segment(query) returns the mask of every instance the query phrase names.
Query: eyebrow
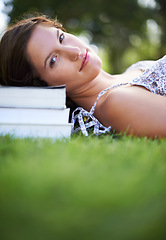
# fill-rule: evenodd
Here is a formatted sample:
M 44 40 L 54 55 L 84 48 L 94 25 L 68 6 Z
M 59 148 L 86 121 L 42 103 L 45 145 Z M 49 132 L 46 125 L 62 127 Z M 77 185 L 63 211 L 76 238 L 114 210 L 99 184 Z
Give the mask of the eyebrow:
M 52 55 L 52 51 L 46 58 L 44 62 L 44 69 L 46 69 L 46 65 L 47 61 L 50 57 Z M 59 38 L 59 28 L 57 31 L 57 42 Z

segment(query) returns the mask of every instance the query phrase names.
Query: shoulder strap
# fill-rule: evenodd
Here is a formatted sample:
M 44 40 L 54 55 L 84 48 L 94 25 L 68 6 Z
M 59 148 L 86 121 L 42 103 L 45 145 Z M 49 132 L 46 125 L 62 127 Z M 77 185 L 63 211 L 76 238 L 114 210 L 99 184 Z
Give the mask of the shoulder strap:
M 93 115 L 94 111 L 95 111 L 96 105 L 98 101 L 108 90 L 118 87 L 119 86 L 126 85 L 129 83 L 121 83 L 107 88 L 101 91 L 98 96 L 95 102 L 91 108 L 89 112 L 85 110 L 81 107 L 76 108 L 73 112 L 71 122 L 73 123 L 73 127 L 72 132 L 76 131 L 80 131 L 84 134 L 82 135 L 88 136 L 88 132 L 87 129 L 93 127 L 94 127 L 93 133 L 96 135 L 103 134 L 108 132 L 111 130 L 111 126 L 107 127 L 103 126 Z M 78 121 L 79 127 L 76 128 L 75 126 L 77 121 Z
M 95 102 L 91 108 L 90 111 L 91 114 L 93 114 L 95 110 L 96 105 L 99 99 L 109 90 L 120 86 L 130 84 L 128 83 L 119 83 L 121 84 L 114 85 L 103 90 L 99 93 L 97 98 Z

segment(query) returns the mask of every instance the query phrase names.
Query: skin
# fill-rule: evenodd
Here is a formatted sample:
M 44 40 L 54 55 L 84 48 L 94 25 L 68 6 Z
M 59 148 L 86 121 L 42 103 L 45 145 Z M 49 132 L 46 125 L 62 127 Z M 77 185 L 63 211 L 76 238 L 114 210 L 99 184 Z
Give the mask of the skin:
M 76 37 L 59 29 L 52 27 L 47 27 L 42 25 L 38 25 L 33 34 L 28 44 L 27 48 L 27 52 L 30 60 L 38 71 L 39 75 L 42 79 L 46 80 L 49 85 L 66 84 L 67 88 L 69 92 L 79 88 L 79 86 L 94 79 L 98 75 L 101 68 L 101 61 L 99 57 L 86 45 Z M 90 57 L 89 63 L 85 70 L 79 71 L 81 67 L 84 54 L 86 53 L 87 49 Z
M 111 75 L 105 72 L 101 68 L 101 59 L 85 44 L 76 37 L 55 28 L 38 25 L 32 34 L 32 35 L 27 46 L 27 53 L 30 60 L 35 67 L 40 77 L 46 81 L 50 85 L 55 85 L 66 84 L 67 93 L 69 97 L 79 105 L 89 111 L 96 99 L 100 91 L 110 86 L 120 83 L 127 83 L 143 73 L 139 70 L 132 70 L 119 75 Z M 164 111 L 166 104 L 166 98 L 162 96 L 151 93 L 146 89 L 140 86 L 133 86 L 127 85 L 110 90 L 100 98 L 96 106 L 96 109 L 94 114 L 100 122 L 106 126 L 111 126 L 118 132 L 127 132 L 127 134 L 131 134 L 139 136 L 156 137 L 166 137 L 166 111 Z M 89 60 L 87 64 L 81 69 L 82 63 L 87 50 L 89 58 Z

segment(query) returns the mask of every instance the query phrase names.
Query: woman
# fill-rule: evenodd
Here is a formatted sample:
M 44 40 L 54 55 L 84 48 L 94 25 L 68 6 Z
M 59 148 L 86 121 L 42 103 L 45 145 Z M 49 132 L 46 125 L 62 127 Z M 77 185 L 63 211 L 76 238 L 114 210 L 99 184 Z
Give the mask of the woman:
M 16 86 L 40 86 L 66 84 L 67 96 L 73 100 L 77 105 L 83 107 L 78 109 L 79 113 L 73 116 L 73 123 L 78 118 L 81 129 L 84 134 L 88 135 L 86 128 L 94 125 L 94 132 L 97 133 L 109 131 L 111 127 L 117 132 L 124 132 L 139 136 L 156 137 L 166 137 L 166 98 L 161 95 L 166 95 L 166 56 L 157 61 L 148 61 L 140 62 L 132 66 L 122 74 L 112 76 L 101 69 L 102 64 L 100 58 L 85 44 L 75 36 L 65 32 L 61 25 L 56 21 L 52 21 L 42 16 L 33 18 L 26 19 L 9 28 L 2 38 L 0 46 L 0 60 L 2 84 Z M 93 121 L 84 122 L 82 116 L 86 116 Z

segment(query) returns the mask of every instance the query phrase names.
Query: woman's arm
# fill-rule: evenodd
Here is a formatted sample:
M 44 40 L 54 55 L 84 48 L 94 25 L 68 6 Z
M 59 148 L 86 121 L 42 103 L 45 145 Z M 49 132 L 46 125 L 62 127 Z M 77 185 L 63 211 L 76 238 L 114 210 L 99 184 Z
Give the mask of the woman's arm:
M 142 87 L 136 86 L 129 87 L 120 87 L 111 91 L 110 92 L 104 102 L 102 103 L 100 115 L 99 117 L 102 123 L 106 125 L 111 125 L 116 131 L 121 132 L 127 131 L 127 134 L 131 134 L 139 136 L 156 137 L 154 136 L 162 137 L 166 137 L 166 97 L 159 95 L 154 94 Z

